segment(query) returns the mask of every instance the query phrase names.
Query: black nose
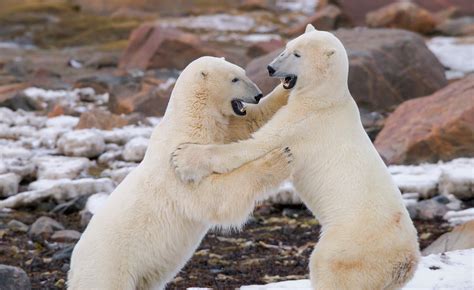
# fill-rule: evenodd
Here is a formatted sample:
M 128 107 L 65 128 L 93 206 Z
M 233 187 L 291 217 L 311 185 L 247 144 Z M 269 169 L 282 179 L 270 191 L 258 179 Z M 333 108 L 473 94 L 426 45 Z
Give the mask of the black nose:
M 268 64 L 267 69 L 268 71 L 270 76 L 271 76 L 275 73 L 275 69 L 269 65 Z
M 255 96 L 256 103 L 258 104 L 260 100 L 263 96 L 263 94 L 258 94 L 260 95 Z

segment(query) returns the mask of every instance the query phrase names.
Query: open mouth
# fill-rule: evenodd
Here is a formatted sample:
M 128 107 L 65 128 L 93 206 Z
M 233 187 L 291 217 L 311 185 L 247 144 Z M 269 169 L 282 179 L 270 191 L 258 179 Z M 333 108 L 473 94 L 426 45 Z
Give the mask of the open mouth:
M 283 87 L 286 89 L 292 89 L 295 85 L 297 81 L 297 76 L 295 75 L 287 75 L 283 80 Z
M 246 114 L 246 110 L 245 105 L 243 101 L 239 99 L 235 99 L 231 101 L 232 108 L 235 114 L 241 116 L 245 116 Z

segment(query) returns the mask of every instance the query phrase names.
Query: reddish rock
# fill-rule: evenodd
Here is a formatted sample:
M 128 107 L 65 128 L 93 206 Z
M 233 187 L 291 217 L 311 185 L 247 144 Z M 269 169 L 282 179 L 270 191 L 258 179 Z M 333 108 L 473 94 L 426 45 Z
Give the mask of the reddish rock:
M 114 128 L 117 128 L 125 126 L 129 124 L 128 120 L 119 115 L 113 114 L 107 111 L 102 110 L 98 109 L 93 109 L 93 110 L 82 113 L 80 117 L 79 121 L 75 128 L 76 129 L 80 129 L 95 128 L 103 130 L 110 130 Z
M 360 106 L 372 111 L 388 111 L 405 100 L 428 95 L 445 86 L 447 82 L 444 73 L 444 68 L 426 46 L 423 39 L 415 33 L 401 30 L 389 29 L 368 29 L 359 28 L 355 29 L 339 29 L 334 33 L 342 42 L 346 48 L 350 60 L 349 85 L 352 95 Z M 278 80 L 269 77 L 265 68 L 282 50 L 277 50 L 269 54 L 255 59 L 247 65 L 246 71 L 250 78 L 255 81 L 264 93 L 268 93 L 278 84 Z
M 62 105 L 56 104 L 51 110 L 47 115 L 49 119 L 50 118 L 57 117 L 57 116 L 64 115 L 65 113 L 65 109 Z
M 402 2 L 396 2 L 383 7 L 366 15 L 366 22 L 369 27 L 384 28 L 398 28 L 426 34 L 432 32 L 436 24 L 435 17 L 428 11 L 413 3 L 404 1 Z
M 73 230 L 61 230 L 54 232 L 54 233 L 50 238 L 51 241 L 63 243 L 71 243 L 76 242 L 80 239 L 81 235 L 81 233 L 77 231 Z
M 251 11 L 256 10 L 265 10 L 272 9 L 275 5 L 274 6 L 274 1 L 268 0 L 242 0 L 239 7 L 240 9 L 245 10 Z
M 149 78 L 144 80 L 142 83 L 136 86 L 129 87 L 128 89 L 121 89 L 117 92 L 113 92 L 109 101 L 109 108 L 113 113 L 120 114 L 128 114 L 134 112 L 138 112 L 143 113 L 148 116 L 162 116 L 166 109 L 173 86 L 163 87 L 164 85 L 163 81 Z
M 3 103 L 12 98 L 17 94 L 22 91 L 28 87 L 28 85 L 24 83 L 14 83 L 16 84 L 11 84 L 0 86 L 0 103 Z
M 178 69 L 182 69 L 193 60 L 204 55 L 220 56 L 224 56 L 224 54 L 203 42 L 195 34 L 186 33 L 174 28 L 167 28 L 151 23 L 145 23 L 131 33 L 128 46 L 121 58 L 119 62 L 119 68 L 128 69 L 172 68 Z
M 271 41 L 259 42 L 254 44 L 248 48 L 247 53 L 246 53 L 248 57 L 254 58 L 267 54 L 285 46 L 285 42 L 281 40 L 269 40 Z
M 352 21 L 357 25 L 363 25 L 365 22 L 365 17 L 368 12 L 373 11 L 394 2 L 394 0 L 356 0 L 358 1 L 350 0 L 336 0 L 341 10 L 348 14 Z M 435 12 L 452 7 L 456 7 L 466 15 L 474 14 L 474 5 L 472 4 L 472 0 L 412 0 L 421 7 L 431 12 Z M 322 2 L 327 2 L 327 0 Z
M 474 157 L 474 74 L 461 80 L 457 81 L 429 96 L 406 101 L 397 108 L 387 119 L 384 127 L 375 140 L 376 148 L 389 164 L 417 163 L 426 162 L 435 162 L 439 160 L 449 160 L 459 157 Z
M 331 4 L 323 7 L 310 17 L 299 25 L 286 31 L 285 34 L 295 36 L 302 34 L 305 30 L 307 24 L 310 23 L 318 29 L 321 30 L 333 30 L 337 28 L 343 27 L 347 27 L 351 26 L 351 22 L 347 16 L 336 6 Z

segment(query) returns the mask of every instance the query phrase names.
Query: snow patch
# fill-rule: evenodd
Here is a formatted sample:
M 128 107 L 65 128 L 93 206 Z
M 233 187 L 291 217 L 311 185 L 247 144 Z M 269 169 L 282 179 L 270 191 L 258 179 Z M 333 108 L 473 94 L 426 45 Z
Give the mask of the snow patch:
M 447 77 L 448 79 L 465 75 L 474 71 L 474 43 L 471 38 L 449 37 L 433 37 L 427 44 L 428 48 L 432 51 L 442 64 L 449 69 L 447 72 Z

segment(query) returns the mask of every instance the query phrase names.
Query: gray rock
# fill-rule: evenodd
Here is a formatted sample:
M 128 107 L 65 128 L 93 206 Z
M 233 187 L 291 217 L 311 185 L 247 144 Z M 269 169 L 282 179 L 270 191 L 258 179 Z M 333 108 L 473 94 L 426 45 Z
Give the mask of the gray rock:
M 79 240 L 81 236 L 81 233 L 77 231 L 73 230 L 59 230 L 61 231 L 57 231 L 51 236 L 50 240 L 56 242 L 66 243 L 70 243 L 75 242 Z
M 15 232 L 27 232 L 29 228 L 28 225 L 25 224 L 17 220 L 12 220 L 7 223 L 7 227 L 11 230 Z
M 20 268 L 6 265 L 0 265 L 0 290 L 24 290 L 31 289 L 30 281 L 25 271 Z
M 75 245 L 70 245 L 66 247 L 65 247 L 57 252 L 52 256 L 53 261 L 68 259 L 70 259 L 71 256 Z
M 419 219 L 426 220 L 431 220 L 437 218 L 441 218 L 447 213 L 448 209 L 447 205 L 444 203 L 440 202 L 434 198 L 433 199 L 425 200 L 418 202 L 416 206 L 416 215 Z
M 55 231 L 60 230 L 64 230 L 64 226 L 55 220 L 49 217 L 44 216 L 39 218 L 32 224 L 28 233 L 30 237 L 36 237 L 47 238 L 55 232 Z

